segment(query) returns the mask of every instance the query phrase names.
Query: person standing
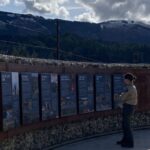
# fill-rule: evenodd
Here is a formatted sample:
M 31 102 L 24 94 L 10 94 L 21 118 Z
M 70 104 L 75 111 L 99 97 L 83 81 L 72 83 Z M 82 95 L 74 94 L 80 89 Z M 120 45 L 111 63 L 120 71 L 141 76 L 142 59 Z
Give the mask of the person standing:
M 134 140 L 132 131 L 131 126 L 131 118 L 134 113 L 136 105 L 137 105 L 138 101 L 138 96 L 136 86 L 135 87 L 134 83 L 136 79 L 136 78 L 132 73 L 128 73 L 124 75 L 124 82 L 127 87 L 127 92 L 121 94 L 121 99 L 123 102 L 122 118 L 123 118 L 122 124 L 123 132 L 123 136 L 122 140 L 117 142 L 117 144 L 121 145 L 122 147 L 133 148 L 134 146 Z

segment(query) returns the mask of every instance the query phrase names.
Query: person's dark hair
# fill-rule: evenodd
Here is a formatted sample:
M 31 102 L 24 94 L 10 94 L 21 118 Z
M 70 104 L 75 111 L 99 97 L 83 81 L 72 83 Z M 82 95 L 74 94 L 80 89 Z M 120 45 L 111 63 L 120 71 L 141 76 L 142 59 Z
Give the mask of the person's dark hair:
M 128 73 L 124 75 L 124 78 L 129 80 L 130 81 L 135 81 L 136 79 L 136 75 L 135 77 L 132 73 Z

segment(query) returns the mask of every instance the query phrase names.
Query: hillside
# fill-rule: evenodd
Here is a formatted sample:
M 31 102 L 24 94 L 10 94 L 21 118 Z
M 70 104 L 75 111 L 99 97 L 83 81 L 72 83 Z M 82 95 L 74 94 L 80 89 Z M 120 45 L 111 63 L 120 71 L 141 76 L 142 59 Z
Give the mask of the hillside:
M 104 22 L 96 24 L 92 23 L 76 22 L 67 21 L 63 20 L 59 20 L 60 26 L 60 47 L 64 51 L 60 53 L 61 59 L 68 60 L 88 61 L 82 57 L 77 56 L 80 55 L 88 58 L 92 58 L 93 61 L 106 62 L 123 62 L 136 63 L 140 62 L 149 63 L 150 61 L 150 45 L 149 47 L 150 39 L 150 26 L 140 22 L 128 21 L 123 20 L 113 21 Z M 56 20 L 46 19 L 42 17 L 29 15 L 17 14 L 10 13 L 6 12 L 0 12 L 0 52 L 4 54 L 12 54 L 22 56 L 32 57 L 51 58 L 56 58 L 56 41 Z M 77 55 L 72 55 L 75 53 Z M 51 49 L 48 48 L 55 48 Z

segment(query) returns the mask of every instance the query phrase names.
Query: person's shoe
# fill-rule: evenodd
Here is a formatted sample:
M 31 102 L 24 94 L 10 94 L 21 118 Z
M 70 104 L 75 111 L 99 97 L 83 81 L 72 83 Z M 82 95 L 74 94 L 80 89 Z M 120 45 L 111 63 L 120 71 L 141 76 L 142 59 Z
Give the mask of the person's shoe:
M 118 141 L 116 143 L 117 145 L 121 145 L 123 142 L 123 140 Z
M 134 148 L 134 144 L 125 143 L 121 143 L 121 146 L 127 148 Z

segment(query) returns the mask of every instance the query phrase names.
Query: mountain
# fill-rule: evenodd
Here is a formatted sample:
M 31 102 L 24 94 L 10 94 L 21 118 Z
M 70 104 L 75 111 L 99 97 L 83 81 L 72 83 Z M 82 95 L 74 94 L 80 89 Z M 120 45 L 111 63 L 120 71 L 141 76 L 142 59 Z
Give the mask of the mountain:
M 59 20 L 60 44 L 61 49 L 65 52 L 60 53 L 61 59 L 72 60 L 81 60 L 85 58 L 77 56 L 79 55 L 94 59 L 95 61 L 106 62 L 150 62 L 149 58 L 150 56 L 150 45 L 149 47 L 150 39 L 150 25 L 140 22 L 121 20 L 117 20 L 104 22 L 95 24 L 96 23 L 79 22 L 73 21 Z M 57 24 L 56 25 L 57 20 L 47 19 L 38 16 L 34 16 L 29 14 L 26 15 L 22 14 L 17 14 L 6 12 L 0 12 L 0 52 L 5 53 L 18 55 L 39 57 L 46 58 L 56 58 L 56 51 L 48 48 L 56 48 L 57 40 L 56 36 L 57 34 L 56 30 Z M 76 55 L 73 54 L 76 53 Z
M 143 23 L 132 21 L 118 20 L 120 21 L 111 21 L 99 23 L 98 24 L 81 22 L 71 21 L 59 20 L 60 24 L 60 32 L 62 35 L 67 34 L 74 34 L 81 37 L 93 39 L 99 39 L 97 40 L 108 42 L 106 41 L 113 42 L 124 42 L 145 43 L 149 43 L 150 41 L 150 25 L 147 25 Z M 56 33 L 56 20 L 46 19 L 42 17 L 36 17 L 32 15 L 26 15 L 16 14 L 10 13 L 0 12 L 0 31 L 1 35 L 7 35 L 14 34 L 18 36 L 29 36 L 29 35 L 33 36 L 37 36 L 37 35 L 38 31 L 40 34 L 40 32 L 44 34 L 55 35 Z M 26 30 L 24 29 L 28 28 L 37 32 L 31 32 L 30 30 Z M 22 28 L 19 29 L 18 26 Z

